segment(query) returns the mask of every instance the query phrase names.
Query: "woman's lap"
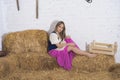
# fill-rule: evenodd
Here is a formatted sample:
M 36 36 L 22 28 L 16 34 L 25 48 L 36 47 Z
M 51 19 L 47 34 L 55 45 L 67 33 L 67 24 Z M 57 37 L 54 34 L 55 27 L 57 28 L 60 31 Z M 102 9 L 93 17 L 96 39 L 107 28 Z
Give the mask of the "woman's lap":
M 72 67 L 72 61 L 75 55 L 76 54 L 71 51 L 68 52 L 68 46 L 67 46 L 62 50 L 56 50 L 54 49 L 49 51 L 49 53 L 52 57 L 56 58 L 57 61 L 59 65 L 65 69 L 70 70 Z M 64 40 L 68 43 L 73 43 L 75 42 L 71 39 L 69 38 Z M 77 44 L 76 47 L 78 47 Z

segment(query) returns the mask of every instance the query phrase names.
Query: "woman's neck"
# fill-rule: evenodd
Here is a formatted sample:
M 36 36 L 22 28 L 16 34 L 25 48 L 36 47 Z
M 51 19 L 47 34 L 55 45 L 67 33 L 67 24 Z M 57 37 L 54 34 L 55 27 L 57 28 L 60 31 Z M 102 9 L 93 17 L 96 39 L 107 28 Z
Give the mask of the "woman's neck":
M 56 34 L 59 34 L 59 32 L 55 31 Z
M 60 33 L 56 31 L 55 31 L 59 38 L 61 38 Z

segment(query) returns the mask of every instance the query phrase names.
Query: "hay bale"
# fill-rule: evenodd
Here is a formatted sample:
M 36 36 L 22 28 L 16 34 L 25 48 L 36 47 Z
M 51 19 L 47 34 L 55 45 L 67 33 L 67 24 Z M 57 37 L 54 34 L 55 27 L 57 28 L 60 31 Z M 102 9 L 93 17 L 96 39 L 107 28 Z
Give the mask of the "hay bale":
M 9 72 L 9 65 L 5 62 L 7 61 L 4 61 L 0 60 L 0 78 L 5 77 Z
M 80 71 L 82 70 L 83 72 L 83 70 L 86 71 L 90 72 L 101 71 L 108 71 L 109 68 L 114 64 L 115 64 L 114 56 L 105 55 L 99 54 L 100 55 L 96 55 L 98 56 L 94 58 L 90 58 L 83 56 L 76 56 L 73 60 L 73 70 Z
M 19 70 L 10 75 L 6 78 L 2 79 L 3 80 L 115 80 L 113 79 L 112 79 L 109 72 L 102 72 L 88 73 L 89 74 L 84 73 L 80 73 L 68 71 L 62 69 L 58 69 L 58 70 L 41 71 L 33 71 Z
M 19 64 L 19 68 L 21 68 L 27 70 L 53 70 L 56 66 L 57 68 L 57 64 L 55 60 L 54 59 L 50 57 L 42 56 L 38 53 L 32 53 L 34 52 L 30 53 L 25 53 L 18 55 L 17 54 Z
M 13 32 L 8 34 L 4 37 L 3 44 L 3 50 L 11 53 L 18 53 L 33 52 L 46 53 L 47 51 L 47 47 L 48 43 L 47 45 L 48 36 L 47 32 L 43 30 L 24 30 L 26 31 Z
M 10 52 L 9 55 L 13 54 L 12 56 L 16 57 L 18 64 L 16 65 L 20 68 L 30 70 L 37 70 L 50 69 L 48 70 L 54 69 L 54 66 L 57 67 L 57 63 L 56 63 L 55 59 L 51 58 L 48 54 L 47 52 L 48 42 L 48 35 L 46 31 L 42 30 L 24 30 L 26 31 L 13 32 L 8 34 L 4 37 L 3 44 L 3 50 L 9 52 Z M 17 54 L 14 54 L 15 53 Z
M 113 65 L 109 68 L 109 70 L 112 74 L 112 77 L 116 79 L 116 78 L 120 78 L 120 63 L 117 63 Z
M 5 37 L 3 41 L 3 46 L 4 44 L 3 48 L 4 50 L 9 52 L 14 53 L 22 54 L 21 56 L 20 54 L 19 60 L 20 64 L 22 67 L 27 69 L 27 68 L 28 67 L 29 67 L 28 69 L 33 69 L 31 68 L 29 66 L 30 66 L 31 66 L 32 67 L 32 64 L 35 62 L 36 63 L 36 67 L 34 64 L 33 67 L 36 71 L 37 69 L 41 67 L 37 64 L 40 64 L 41 61 L 43 61 L 43 57 L 45 58 L 46 59 L 44 63 L 48 63 L 47 62 L 48 59 L 51 63 L 52 62 L 52 58 L 50 61 L 49 57 L 47 60 L 46 57 L 50 56 L 47 53 L 48 39 L 48 35 L 46 31 L 40 30 L 27 30 L 23 31 L 10 33 L 7 35 Z M 95 58 L 90 59 L 86 57 L 82 56 L 76 56 L 74 60 L 73 61 L 73 69 L 76 70 L 84 70 L 92 72 L 95 71 L 99 71 L 108 70 L 110 66 L 114 64 L 114 58 L 113 56 L 103 55 L 101 54 L 99 55 Z M 26 58 L 25 56 L 28 56 L 26 55 L 30 55 L 30 56 Z M 28 54 L 30 53 L 34 53 L 32 54 Z M 39 53 L 38 54 L 34 54 L 35 53 Z M 23 62 L 27 63 L 27 64 L 23 64 L 25 63 Z M 39 56 L 44 56 L 42 57 Z M 53 62 L 55 62 L 54 60 Z M 44 65 L 43 63 L 42 65 Z M 26 65 L 26 68 L 25 66 L 25 65 Z
M 0 78 L 3 77 L 7 76 L 8 74 L 14 72 L 15 69 L 17 69 L 18 63 L 16 58 L 15 55 L 11 55 L 13 56 L 8 56 L 0 58 Z
M 7 65 L 2 63 L 2 65 L 6 66 L 6 68 L 8 64 L 9 68 L 9 70 L 8 72 L 14 71 L 15 67 L 18 67 L 18 69 L 22 69 L 22 70 L 18 70 L 18 72 L 15 72 L 12 74 L 7 78 L 4 80 L 54 80 L 52 79 L 59 80 L 67 80 L 65 79 L 74 80 L 98 80 L 98 77 L 100 77 L 99 80 L 111 80 L 109 72 L 107 72 L 109 68 L 111 66 L 115 63 L 114 58 L 114 56 L 104 55 L 101 54 L 94 58 L 91 58 L 91 59 L 84 56 L 76 56 L 73 60 L 73 67 L 71 71 L 65 71 L 64 69 L 60 68 L 59 69 L 55 59 L 49 56 L 47 52 L 48 42 L 48 35 L 46 31 L 40 30 L 27 30 L 23 31 L 10 33 L 6 35 L 3 41 L 3 50 L 9 52 L 10 52 L 7 58 Z M 2 72 L 3 71 L 8 69 L 1 68 Z M 29 71 L 23 74 L 24 71 L 23 70 L 27 70 Z M 36 71 L 37 72 L 32 72 L 32 71 Z M 102 72 L 102 71 L 106 71 L 106 72 Z M 107 74 L 107 78 L 106 76 Z M 15 53 L 17 54 L 14 54 Z M 39 70 L 41 71 L 38 71 Z M 103 74 L 104 73 L 106 74 Z M 99 75 L 96 75 L 97 74 Z

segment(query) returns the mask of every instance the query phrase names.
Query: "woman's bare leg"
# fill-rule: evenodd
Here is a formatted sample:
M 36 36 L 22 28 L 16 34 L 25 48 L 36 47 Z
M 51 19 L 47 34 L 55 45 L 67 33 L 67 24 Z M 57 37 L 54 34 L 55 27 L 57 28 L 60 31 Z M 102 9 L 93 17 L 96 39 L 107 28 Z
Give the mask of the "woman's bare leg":
M 77 54 L 80 55 L 86 56 L 89 57 L 96 57 L 96 54 L 92 54 L 85 51 L 79 50 L 78 48 L 69 46 L 68 49 L 68 51 L 72 51 Z

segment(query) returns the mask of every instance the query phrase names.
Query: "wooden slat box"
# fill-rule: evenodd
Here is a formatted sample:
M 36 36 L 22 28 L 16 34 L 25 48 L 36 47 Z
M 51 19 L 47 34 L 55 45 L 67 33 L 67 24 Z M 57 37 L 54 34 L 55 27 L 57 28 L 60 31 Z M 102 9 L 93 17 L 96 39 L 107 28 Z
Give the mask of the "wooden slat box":
M 117 49 L 117 42 L 113 43 L 115 44 L 102 43 L 93 41 L 92 43 L 88 45 L 88 51 L 91 53 L 97 53 L 110 55 L 114 55 L 116 53 Z

